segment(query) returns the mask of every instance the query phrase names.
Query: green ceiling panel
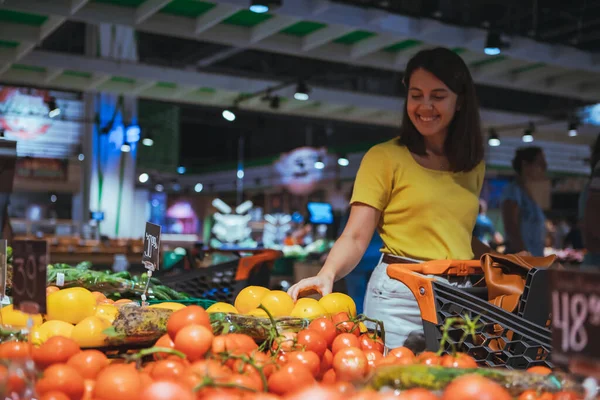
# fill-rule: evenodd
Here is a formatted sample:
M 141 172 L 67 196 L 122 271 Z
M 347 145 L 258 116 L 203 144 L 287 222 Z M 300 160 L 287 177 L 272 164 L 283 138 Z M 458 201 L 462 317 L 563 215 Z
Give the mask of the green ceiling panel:
M 92 74 L 87 72 L 76 71 L 70 70 L 66 70 L 63 74 L 66 76 L 78 77 L 83 78 L 91 78 L 92 76 Z
M 205 87 L 198 89 L 198 92 L 205 93 L 214 93 L 217 91 L 213 88 Z
M 498 62 L 505 61 L 508 57 L 501 55 L 498 56 L 490 57 L 477 61 L 474 62 L 469 65 L 472 67 L 478 67 L 491 64 Z
M 266 13 L 264 14 L 260 14 L 247 10 L 241 10 L 234 14 L 222 22 L 226 24 L 241 26 L 246 27 L 253 27 L 263 22 L 268 20 L 274 16 Z
M 192 18 L 195 18 L 209 11 L 215 7 L 215 4 L 201 1 L 193 0 L 173 0 L 165 6 L 161 11 L 163 13 Z
M 545 67 L 546 65 L 547 64 L 541 62 L 539 63 L 534 63 L 530 64 L 511 70 L 510 72 L 515 74 L 533 70 Z
M 113 82 L 124 83 L 128 83 L 132 84 L 135 83 L 135 80 L 130 78 L 125 77 L 121 77 L 115 76 L 117 77 L 112 77 L 111 80 Z
M 421 41 L 409 39 L 410 40 L 406 40 L 399 42 L 384 49 L 384 51 L 394 53 L 402 51 L 415 46 L 421 45 L 422 43 Z
M 0 9 L 0 21 L 10 22 L 15 23 L 27 25 L 38 26 L 42 25 L 46 21 L 48 17 L 46 16 L 35 14 L 17 12 L 9 10 Z
M 103 3 L 121 6 L 128 7 L 137 7 L 146 1 L 144 0 L 93 0 L 93 2 L 99 3 Z
M 19 70 L 34 72 L 45 72 L 46 70 L 45 68 L 41 67 L 24 65 L 20 64 L 13 64 L 11 67 L 12 69 Z
M 358 31 L 351 32 L 345 35 L 340 37 L 333 42 L 341 44 L 351 45 L 366 39 L 367 39 L 377 35 L 371 32 L 360 30 L 356 30 Z
M 302 21 L 288 27 L 280 32 L 286 34 L 301 37 L 306 36 L 318 30 L 325 28 L 327 25 L 322 23 L 307 21 Z
M 155 86 L 162 88 L 173 88 L 173 89 L 177 88 L 177 84 L 169 82 L 157 82 L 159 83 Z
M 0 40 L 0 48 L 16 48 L 19 44 L 18 42 L 8 41 L 4 41 Z
M 467 49 L 459 47 L 455 48 L 450 49 L 455 53 L 458 54 L 462 54 L 468 51 L 467 50 Z

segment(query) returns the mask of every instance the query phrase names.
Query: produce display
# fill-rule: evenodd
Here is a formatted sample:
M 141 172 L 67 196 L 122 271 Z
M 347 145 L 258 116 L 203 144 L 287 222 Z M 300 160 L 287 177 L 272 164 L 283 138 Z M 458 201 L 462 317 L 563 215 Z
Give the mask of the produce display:
M 566 374 L 539 367 L 524 371 L 479 368 L 472 356 L 462 353 L 447 354 L 428 352 L 417 354 L 405 347 L 390 349 L 385 348 L 384 323 L 356 313 L 356 306 L 350 297 L 341 293 L 332 293 L 319 299 L 303 298 L 295 302 L 285 292 L 254 286 L 247 287 L 240 291 L 233 304 L 215 303 L 205 309 L 197 305 L 186 306 L 172 299 L 151 305 L 140 305 L 137 301 L 135 279 L 127 276 L 93 271 L 86 265 L 67 267 L 55 265 L 48 269 L 49 282 L 55 283 L 57 270 L 65 274 L 65 287 L 47 286 L 47 314 L 30 316 L 7 305 L 0 310 L 0 398 L 54 400 L 77 400 L 306 399 L 487 400 L 532 399 L 559 400 L 591 398 L 581 382 Z M 131 288 L 123 291 L 122 280 L 134 282 Z M 476 327 L 477 321 L 468 320 L 468 325 Z M 153 281 L 154 288 L 161 288 L 160 282 Z

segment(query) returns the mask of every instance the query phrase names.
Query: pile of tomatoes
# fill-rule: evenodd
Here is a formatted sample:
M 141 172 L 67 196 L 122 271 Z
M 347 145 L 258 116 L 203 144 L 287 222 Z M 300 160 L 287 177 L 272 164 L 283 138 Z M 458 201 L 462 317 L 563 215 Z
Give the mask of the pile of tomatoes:
M 459 399 L 507 400 L 511 398 L 503 388 L 491 380 L 477 376 L 467 376 L 457 379 L 442 393 L 436 394 L 424 389 L 410 389 L 399 394 L 376 392 L 370 389 L 359 389 L 375 368 L 384 365 L 402 365 L 419 363 L 459 368 L 476 366 L 475 361 L 467 355 L 442 356 L 427 352 L 417 356 L 407 348 L 397 348 L 385 355 L 382 339 L 371 333 L 361 333 L 357 323 L 345 311 L 330 317 L 315 318 L 306 329 L 296 333 L 288 332 L 278 333 L 261 348 L 249 335 L 234 333 L 215 336 L 212 332 L 208 313 L 199 306 L 189 306 L 172 313 L 167 325 L 167 332 L 153 347 L 112 360 L 99 350 L 83 350 L 70 338 L 54 336 L 38 347 L 26 343 L 12 342 L 0 344 L 0 360 L 10 360 L 10 366 L 0 364 L 0 397 L 23 398 L 28 388 L 33 389 L 39 400 L 125 400 L 262 399 L 394 399 L 398 400 Z M 27 360 L 32 360 L 42 374 L 30 382 L 26 371 Z M 550 399 L 568 400 L 576 397 L 551 397 Z M 544 399 L 548 397 L 527 397 L 523 399 Z

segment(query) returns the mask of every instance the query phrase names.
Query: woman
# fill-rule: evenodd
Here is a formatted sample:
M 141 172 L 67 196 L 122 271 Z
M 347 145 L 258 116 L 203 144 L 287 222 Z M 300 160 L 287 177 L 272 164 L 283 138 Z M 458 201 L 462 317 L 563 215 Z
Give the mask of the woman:
M 547 166 L 542 148 L 532 147 L 518 149 L 512 163 L 517 176 L 515 180 L 508 185 L 503 192 L 501 208 L 506 237 L 507 252 L 512 253 L 526 251 L 535 256 L 543 257 L 546 231 L 546 218 L 541 208 L 533 198 L 530 192 L 529 184 L 545 179 Z
M 583 229 L 584 243 L 587 250 L 583 263 L 584 268 L 600 269 L 600 136 L 599 134 L 592 149 L 590 161 L 591 169 L 591 176 L 581 195 L 579 209 L 579 214 Z
M 330 293 L 334 282 L 346 276 L 359 262 L 377 227 L 384 244 L 382 250 L 384 254 L 369 280 L 365 301 L 365 313 L 371 317 L 384 321 L 386 325 L 386 346 L 391 347 L 401 346 L 412 331 L 422 331 L 422 323 L 418 306 L 413 295 L 405 285 L 388 277 L 386 273 L 387 264 L 439 259 L 471 259 L 489 249 L 471 237 L 478 212 L 478 200 L 485 174 L 483 141 L 481 133 L 478 104 L 471 75 L 463 60 L 452 51 L 442 48 L 420 51 L 408 63 L 404 79 L 408 92 L 399 138 L 374 146 L 364 156 L 356 178 L 349 220 L 342 234 L 333 247 L 327 260 L 317 276 L 301 280 L 288 291 L 294 299 L 301 291 L 313 289 L 324 295 Z

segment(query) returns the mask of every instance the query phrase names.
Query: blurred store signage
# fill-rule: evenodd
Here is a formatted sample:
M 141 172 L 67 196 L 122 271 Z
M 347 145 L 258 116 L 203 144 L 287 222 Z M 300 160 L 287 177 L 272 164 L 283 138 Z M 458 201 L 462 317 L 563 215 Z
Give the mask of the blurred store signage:
M 281 182 L 292 194 L 303 195 L 311 193 L 314 189 L 316 184 L 323 178 L 323 172 L 327 164 L 327 150 L 324 148 L 302 147 L 287 153 L 282 153 L 279 159 L 274 163 L 274 167 L 281 177 Z
M 48 107 L 44 100 L 48 97 L 48 92 L 41 90 L 25 90 L 17 88 L 5 87 L 0 89 L 0 127 L 8 134 L 12 135 L 14 139 L 19 139 L 30 140 L 47 133 L 51 126 L 53 121 L 48 117 Z
M 26 157 L 17 159 L 16 164 L 16 176 L 20 178 L 43 180 L 66 181 L 68 177 L 68 162 L 65 160 L 46 158 L 38 158 Z
M 592 105 L 581 108 L 579 113 L 579 117 L 582 123 L 600 126 L 600 103 L 598 104 Z

